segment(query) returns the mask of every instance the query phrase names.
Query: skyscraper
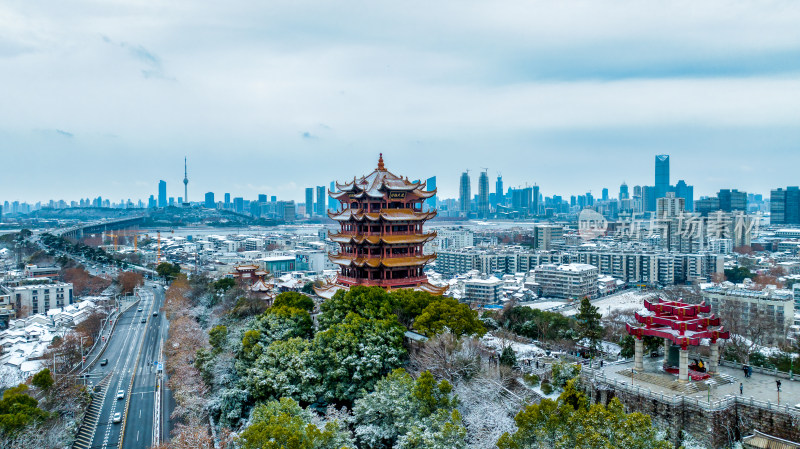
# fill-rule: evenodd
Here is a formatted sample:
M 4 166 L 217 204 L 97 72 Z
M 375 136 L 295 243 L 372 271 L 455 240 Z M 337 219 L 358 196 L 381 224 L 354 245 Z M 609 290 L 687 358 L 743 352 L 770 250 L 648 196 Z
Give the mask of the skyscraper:
M 316 189 L 317 200 L 316 205 L 316 215 L 321 217 L 325 215 L 326 205 L 326 188 L 323 186 L 317 186 Z
M 158 207 L 162 208 L 167 206 L 168 202 L 167 197 L 166 183 L 164 180 L 160 180 L 158 190 Z
M 784 189 L 780 188 L 771 190 L 770 203 L 770 224 L 800 224 L 800 188 L 796 186 L 791 186 Z
M 498 205 L 502 205 L 505 203 L 504 198 L 503 181 L 501 175 L 498 175 L 496 180 L 495 187 L 495 193 L 492 202 L 491 207 L 496 209 Z
M 736 189 L 721 189 L 718 193 L 719 205 L 719 209 L 726 212 L 739 211 L 746 211 L 747 207 L 747 196 L 746 192 L 741 192 Z
M 683 180 L 679 180 L 675 187 L 675 196 L 681 198 L 685 199 L 685 210 L 689 212 L 694 212 L 693 186 L 689 185 Z
M 669 155 L 655 155 L 655 189 L 653 203 L 654 203 L 657 198 L 665 197 L 670 185 L 669 180 L 670 174 L 669 159 Z M 655 203 L 653 205 L 653 209 L 647 209 L 650 210 L 655 210 Z
M 214 198 L 214 193 L 212 192 L 207 192 L 205 195 L 205 200 L 204 202 L 205 208 L 212 209 L 216 208 L 216 206 Z
M 311 186 L 305 189 L 305 214 L 309 217 L 313 216 L 314 209 L 314 205 L 313 198 L 314 190 Z
M 488 175 L 486 171 L 482 171 L 479 176 L 478 210 L 478 214 L 479 218 L 488 218 L 489 214 L 489 184 Z
M 332 196 L 331 195 L 328 199 L 328 209 L 334 211 L 338 210 L 338 201 Z M 335 182 L 331 181 L 329 187 L 329 192 L 333 193 L 334 192 L 336 191 Z
M 459 209 L 463 217 L 464 216 L 468 216 L 470 212 L 471 190 L 470 179 L 468 171 L 462 173 L 460 180 L 459 197 Z
M 224 196 L 224 209 L 230 209 L 231 207 L 231 194 L 229 193 L 225 193 Z
M 627 184 L 623 182 L 620 187 L 619 194 L 619 199 L 621 200 L 625 199 L 629 199 L 629 192 Z
M 435 194 L 426 200 L 425 199 L 425 204 L 429 211 L 435 210 L 437 207 L 437 195 Z M 426 187 L 427 191 L 436 191 L 437 187 L 437 183 L 436 176 L 432 176 L 426 180 Z

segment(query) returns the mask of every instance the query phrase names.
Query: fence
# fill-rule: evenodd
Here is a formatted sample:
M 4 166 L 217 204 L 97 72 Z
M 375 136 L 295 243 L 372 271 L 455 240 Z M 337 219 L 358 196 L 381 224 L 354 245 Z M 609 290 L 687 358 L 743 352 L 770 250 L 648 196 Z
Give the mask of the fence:
M 598 372 L 585 366 L 580 375 L 582 381 L 586 381 L 596 385 L 602 385 L 660 402 L 671 406 L 692 407 L 703 411 L 712 412 L 726 410 L 736 405 L 740 405 L 763 409 L 769 411 L 782 412 L 800 418 L 800 409 L 787 405 L 773 404 L 769 401 L 756 400 L 752 397 L 747 398 L 729 395 L 717 400 L 703 401 L 699 398 L 680 395 L 675 396 L 667 394 L 654 392 L 648 388 L 641 387 L 620 380 L 607 378 L 603 372 Z

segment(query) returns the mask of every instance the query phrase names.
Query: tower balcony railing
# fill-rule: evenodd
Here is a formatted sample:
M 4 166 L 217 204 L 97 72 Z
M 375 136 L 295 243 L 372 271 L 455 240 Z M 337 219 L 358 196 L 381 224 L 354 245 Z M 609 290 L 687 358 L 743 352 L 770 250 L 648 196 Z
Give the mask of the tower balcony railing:
M 393 288 L 397 288 L 407 286 L 418 285 L 427 282 L 428 278 L 424 275 L 399 279 L 374 279 L 350 277 L 339 274 L 336 282 L 350 286 L 358 285 L 377 286 Z

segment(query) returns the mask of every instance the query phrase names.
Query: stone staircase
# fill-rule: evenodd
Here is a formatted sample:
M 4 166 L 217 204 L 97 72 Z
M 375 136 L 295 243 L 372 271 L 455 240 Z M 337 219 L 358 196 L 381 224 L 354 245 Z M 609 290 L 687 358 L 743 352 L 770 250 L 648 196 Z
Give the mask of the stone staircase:
M 690 395 L 702 391 L 706 391 L 709 389 L 736 382 L 736 378 L 726 374 L 719 374 L 715 375 L 710 379 L 704 381 L 682 382 L 678 382 L 673 375 L 654 373 L 648 373 L 633 373 L 633 380 L 661 387 L 686 395 Z M 631 378 L 631 369 L 624 369 L 616 373 L 624 376 L 629 379 Z
M 91 447 L 94 434 L 104 401 L 109 383 L 111 378 L 111 372 L 99 382 L 95 388 L 99 388 L 93 395 L 90 403 L 78 433 L 72 447 L 75 449 L 87 449 Z

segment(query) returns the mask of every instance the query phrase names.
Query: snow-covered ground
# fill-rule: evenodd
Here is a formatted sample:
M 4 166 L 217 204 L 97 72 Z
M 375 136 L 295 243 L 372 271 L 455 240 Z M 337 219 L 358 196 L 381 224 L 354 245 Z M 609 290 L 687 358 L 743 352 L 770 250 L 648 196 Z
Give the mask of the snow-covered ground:
M 534 344 L 529 344 L 516 342 L 509 340 L 501 339 L 488 334 L 481 339 L 481 340 L 486 346 L 492 348 L 499 354 L 500 354 L 505 346 L 511 346 L 518 360 L 529 359 L 536 357 L 546 356 L 546 352 L 541 348 Z
M 565 301 L 558 301 L 552 300 L 554 301 L 544 301 L 529 303 L 525 304 L 525 306 L 535 309 L 543 310 L 547 310 L 562 306 L 568 303 Z
M 655 296 L 653 293 L 634 290 L 632 291 L 626 291 L 596 300 L 592 301 L 592 305 L 598 307 L 598 312 L 605 315 L 615 310 L 624 311 L 645 311 L 643 304 L 644 300 Z M 574 307 L 561 313 L 567 316 L 577 315 L 577 311 Z

